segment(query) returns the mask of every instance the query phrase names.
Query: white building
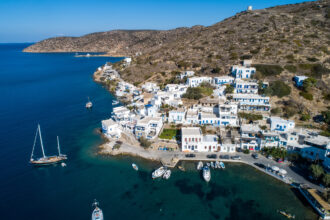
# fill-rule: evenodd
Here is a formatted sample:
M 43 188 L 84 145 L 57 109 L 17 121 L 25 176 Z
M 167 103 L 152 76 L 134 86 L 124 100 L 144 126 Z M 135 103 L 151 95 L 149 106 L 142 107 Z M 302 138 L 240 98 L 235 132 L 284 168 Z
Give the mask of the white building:
M 116 138 L 117 139 L 121 137 L 122 130 L 120 125 L 111 119 L 107 119 L 109 120 L 103 120 L 101 121 L 102 125 L 102 132 L 107 136 L 112 138 Z
M 312 136 L 305 138 L 303 147 L 302 145 L 301 148 L 301 155 L 304 157 L 309 159 L 313 161 L 317 160 L 324 161 L 330 154 L 330 138 L 323 136 L 318 135 L 316 136 Z
M 215 77 L 213 78 L 213 82 L 212 82 L 214 86 L 220 86 L 228 84 L 232 84 L 233 83 L 235 78 L 230 76 L 218 76 L 220 77 Z
M 243 66 L 239 65 L 236 65 L 232 66 L 232 71 L 231 69 L 232 74 L 236 79 L 239 78 L 243 79 L 247 79 L 251 78 L 252 75 L 256 72 L 256 68 L 252 67 Z
M 185 78 L 186 76 L 187 78 L 190 77 L 194 76 L 195 72 L 193 71 L 185 71 L 181 73 L 179 77 L 181 80 Z
M 295 122 L 291 120 L 286 120 L 279 117 L 272 117 L 269 119 L 270 121 L 271 128 L 270 126 L 271 131 L 275 131 L 286 132 L 294 129 L 295 125 Z
M 243 124 L 240 129 L 241 131 L 241 146 L 240 144 L 241 149 L 248 149 L 252 151 L 259 150 L 260 150 L 259 143 L 260 140 L 258 136 L 260 129 L 258 125 L 250 124 Z
M 236 79 L 234 83 L 234 93 L 240 93 L 257 94 L 258 92 L 258 83 L 250 81 L 240 80 L 242 79 Z
M 155 92 L 159 91 L 160 88 L 159 87 L 156 83 L 150 82 L 145 82 L 147 83 L 143 84 L 141 88 L 145 91 L 149 93 Z
M 269 97 L 259 95 L 255 94 L 233 94 L 232 97 L 234 101 L 239 103 L 239 108 L 240 110 L 249 111 L 269 111 L 271 106 L 269 102 Z
M 165 87 L 165 91 L 167 92 L 171 92 L 174 97 L 174 98 L 178 98 L 182 97 L 183 94 L 185 94 L 188 87 L 187 85 L 179 84 L 167 84 Z
M 168 122 L 171 123 L 181 124 L 185 123 L 185 117 L 186 111 L 183 109 L 179 109 L 177 110 L 173 110 L 169 112 Z
M 198 151 L 200 150 L 199 147 L 203 137 L 201 129 L 198 127 L 188 127 L 186 128 L 182 128 L 181 131 L 181 137 L 182 151 L 185 152 L 191 152 Z
M 131 63 L 132 59 L 133 58 L 127 57 L 125 59 L 124 57 L 124 62 L 128 65 Z
M 157 137 L 163 125 L 162 118 L 158 117 L 146 117 L 138 121 L 135 127 L 135 137 L 138 139 L 143 136 L 148 139 L 152 139 L 156 137 Z
M 221 103 L 223 104 L 219 104 L 219 112 L 220 126 L 230 126 L 235 127 L 239 125 L 238 120 L 237 111 L 238 113 L 238 107 L 237 103 Z
M 145 108 L 145 114 L 146 116 L 155 117 L 158 115 L 158 110 L 157 112 L 158 108 L 156 106 L 149 104 L 148 104 L 144 106 Z
M 198 111 L 193 109 L 189 109 L 187 112 L 186 117 L 186 123 L 189 124 L 199 124 L 198 117 Z
M 115 107 L 113 110 L 113 116 L 112 116 L 114 120 L 120 122 L 118 121 L 122 121 L 129 120 L 130 116 L 130 110 L 123 106 L 118 106 L 120 107 Z
M 211 84 L 212 82 L 212 78 L 210 77 L 190 77 L 192 78 L 188 78 L 186 84 L 190 87 L 198 87 L 200 84 L 204 82 L 209 83 Z

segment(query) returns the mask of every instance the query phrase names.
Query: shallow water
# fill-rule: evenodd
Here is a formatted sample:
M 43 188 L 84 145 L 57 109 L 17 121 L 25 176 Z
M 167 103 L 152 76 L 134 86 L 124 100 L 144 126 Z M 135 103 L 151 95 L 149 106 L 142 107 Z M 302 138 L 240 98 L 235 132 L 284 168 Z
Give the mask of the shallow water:
M 246 165 L 226 164 L 226 170 L 212 171 L 212 181 L 207 185 L 192 164 L 186 164 L 187 172 L 174 170 L 169 180 L 151 180 L 151 172 L 159 164 L 135 158 L 125 157 L 113 158 L 95 156 L 95 149 L 102 141 L 96 130 L 100 125 L 100 121 L 109 117 L 112 109 L 111 103 L 113 98 L 102 86 L 93 82 L 92 74 L 96 68 L 107 61 L 116 62 L 120 58 L 93 57 L 87 58 L 83 57 L 75 58 L 73 53 L 41 54 L 21 53 L 26 44 L 0 44 L 0 89 L 2 100 L 0 107 L 1 130 L 0 135 L 0 163 L 1 167 L 0 196 L 0 209 L 2 213 L 2 219 L 90 219 L 92 209 L 91 204 L 94 198 L 98 199 L 104 212 L 105 219 L 240 219 L 286 219 L 277 213 L 277 210 L 283 210 L 296 215 L 298 219 L 316 219 L 317 217 L 313 210 L 286 185 Z M 35 168 L 28 164 L 37 123 L 41 124 L 44 143 L 48 156 L 56 152 L 56 135 L 59 135 L 63 153 L 68 154 L 67 167 L 55 166 Z M 84 109 L 88 95 L 93 102 L 94 106 L 91 111 Z M 130 165 L 133 161 L 139 165 L 140 172 L 134 171 Z

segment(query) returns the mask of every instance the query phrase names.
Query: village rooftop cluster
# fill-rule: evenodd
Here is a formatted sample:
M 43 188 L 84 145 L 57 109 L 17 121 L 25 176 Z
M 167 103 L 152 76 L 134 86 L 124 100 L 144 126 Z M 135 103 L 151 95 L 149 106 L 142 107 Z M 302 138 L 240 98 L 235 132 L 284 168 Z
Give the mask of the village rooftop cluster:
M 110 139 L 119 139 L 124 131 L 126 135 L 130 135 L 138 140 L 142 137 L 151 141 L 163 141 L 159 136 L 165 127 L 173 126 L 181 128 L 181 138 L 169 140 L 176 142 L 182 152 L 215 152 L 234 153 L 242 150 L 259 151 L 265 147 L 279 147 L 290 151 L 294 151 L 311 160 L 322 160 L 325 167 L 330 167 L 329 151 L 330 147 L 330 142 L 328 137 L 321 136 L 317 133 L 303 128 L 295 128 L 295 122 L 277 117 L 272 117 L 270 113 L 271 107 L 269 97 L 258 94 L 258 89 L 267 87 L 268 83 L 259 84 L 252 77 L 256 72 L 251 60 L 244 60 L 242 64 L 232 66 L 229 75 L 212 77 L 206 76 L 195 76 L 195 71 L 184 71 L 176 76 L 184 83 L 178 84 L 168 84 L 162 89 L 154 82 L 146 82 L 139 88 L 121 79 L 119 73 L 107 64 L 97 70 L 109 81 L 116 82 L 114 93 L 119 99 L 124 97 L 126 101 L 125 106 L 113 107 L 112 118 L 102 121 L 102 131 Z M 212 94 L 199 100 L 197 104 L 188 105 L 183 103 L 182 98 L 189 88 L 195 88 L 205 84 L 213 89 Z M 240 113 L 246 114 L 255 113 L 262 115 L 262 119 L 252 123 L 240 117 Z M 301 86 L 306 77 L 297 75 L 294 79 L 297 87 Z M 126 57 L 123 65 L 130 65 L 131 59 Z M 231 93 L 226 92 L 228 87 L 233 88 Z M 203 133 L 206 129 L 214 132 Z M 171 109 L 166 111 L 163 109 Z

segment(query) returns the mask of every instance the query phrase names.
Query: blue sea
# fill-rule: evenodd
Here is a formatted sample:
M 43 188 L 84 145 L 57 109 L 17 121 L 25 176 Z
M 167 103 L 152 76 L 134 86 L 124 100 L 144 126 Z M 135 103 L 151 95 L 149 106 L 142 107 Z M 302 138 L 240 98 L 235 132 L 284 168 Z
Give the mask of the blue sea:
M 96 156 L 97 146 L 103 142 L 98 132 L 101 120 L 109 118 L 111 113 L 113 96 L 101 85 L 93 82 L 92 75 L 95 70 L 106 62 L 117 62 L 121 58 L 97 57 L 74 57 L 74 53 L 23 53 L 22 50 L 29 44 L 0 44 L 0 92 L 1 96 L 0 109 L 0 203 L 1 219 L 57 220 L 76 219 L 91 219 L 93 199 L 98 199 L 106 220 L 113 219 L 243 219 L 286 219 L 276 211 L 283 210 L 296 215 L 296 219 L 318 219 L 316 214 L 294 189 L 248 166 L 235 164 L 226 164 L 226 171 L 212 171 L 212 180 L 208 185 L 204 182 L 192 163 L 183 164 L 187 169 L 186 173 L 174 169 L 170 180 L 151 180 L 151 171 L 160 164 L 129 157 L 112 158 Z M 46 154 L 51 155 L 56 153 L 56 135 L 60 138 L 62 152 L 68 155 L 67 167 L 55 166 L 36 168 L 29 164 L 34 137 L 38 123 L 40 122 Z M 84 108 L 88 96 L 94 104 L 92 111 Z M 134 171 L 131 166 L 132 161 L 141 167 L 139 172 Z M 35 153 L 41 155 L 39 144 Z

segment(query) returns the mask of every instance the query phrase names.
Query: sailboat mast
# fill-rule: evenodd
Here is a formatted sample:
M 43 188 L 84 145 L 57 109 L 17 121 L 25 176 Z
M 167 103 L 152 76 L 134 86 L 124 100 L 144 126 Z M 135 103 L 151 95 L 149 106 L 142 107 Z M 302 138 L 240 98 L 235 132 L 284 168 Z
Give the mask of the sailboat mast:
M 42 152 L 44 159 L 46 156 L 45 155 L 43 143 L 42 138 L 40 127 L 39 123 L 38 126 L 40 140 Z
M 61 156 L 60 147 L 59 141 L 59 137 L 57 135 L 57 139 L 58 151 L 58 155 Z
M 36 143 L 38 132 L 38 128 L 37 128 L 34 140 L 33 147 L 31 155 L 31 160 L 33 158 L 35 145 Z

